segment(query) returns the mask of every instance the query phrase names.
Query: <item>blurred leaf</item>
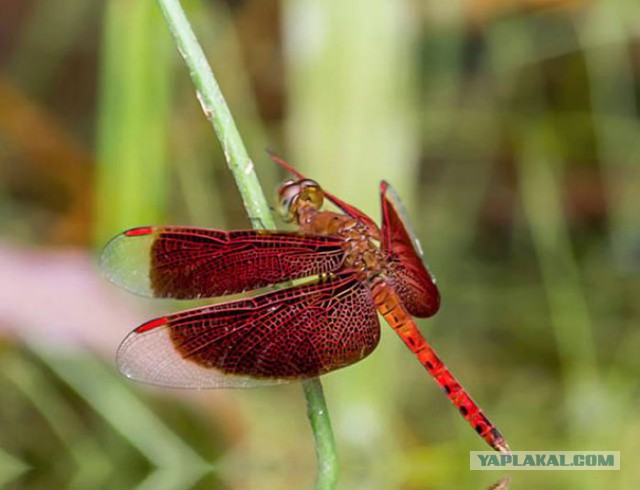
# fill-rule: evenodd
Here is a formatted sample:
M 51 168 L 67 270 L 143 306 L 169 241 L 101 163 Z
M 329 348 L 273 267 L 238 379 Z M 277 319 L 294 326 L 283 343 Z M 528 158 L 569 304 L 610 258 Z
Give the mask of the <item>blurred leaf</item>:
M 169 41 L 169 35 L 157 7 L 152 2 L 121 0 L 109 0 L 106 5 L 100 91 L 96 241 L 101 245 L 111 236 L 123 229 L 144 224 L 162 223 L 167 197 L 167 131 L 170 103 L 170 72 L 175 53 Z

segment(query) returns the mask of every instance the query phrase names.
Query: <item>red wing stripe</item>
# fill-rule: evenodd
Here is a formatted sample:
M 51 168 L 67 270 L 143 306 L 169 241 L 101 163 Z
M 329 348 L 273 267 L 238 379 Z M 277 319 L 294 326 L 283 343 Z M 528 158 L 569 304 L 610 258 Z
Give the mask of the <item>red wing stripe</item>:
M 151 227 L 139 227 L 131 229 L 130 229 L 122 233 L 126 236 L 134 237 L 135 236 L 147 235 L 153 233 L 155 228 Z
M 141 325 L 137 328 L 135 330 L 136 333 L 142 333 L 153 329 L 163 325 L 167 324 L 169 320 L 167 317 L 161 317 L 149 321 Z

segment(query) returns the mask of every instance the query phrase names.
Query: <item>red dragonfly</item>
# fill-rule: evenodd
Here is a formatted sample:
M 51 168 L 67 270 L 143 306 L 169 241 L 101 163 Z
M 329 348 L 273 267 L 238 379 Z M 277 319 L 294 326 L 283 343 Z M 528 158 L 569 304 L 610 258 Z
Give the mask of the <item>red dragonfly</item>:
M 422 251 L 408 224 L 401 203 L 389 183 L 381 182 L 382 227 L 378 227 L 366 214 L 329 193 L 273 154 L 274 160 L 298 178 L 284 183 L 279 190 L 279 207 L 284 219 L 297 223 L 299 230 L 294 232 L 263 230 L 228 231 L 166 226 L 133 228 L 113 238 L 104 249 L 101 263 L 111 281 L 141 295 L 164 298 L 191 299 L 221 296 L 266 288 L 254 295 L 172 314 L 148 321 L 129 334 L 118 348 L 117 361 L 120 371 L 131 379 L 171 387 L 198 388 L 248 387 L 316 377 L 354 363 L 371 354 L 380 339 L 379 312 L 424 366 L 475 431 L 493 448 L 506 453 L 509 449 L 505 439 L 475 403 L 422 336 L 412 317 L 430 317 L 439 309 L 440 295 L 433 279 L 421 259 Z M 343 212 L 321 211 L 325 197 Z

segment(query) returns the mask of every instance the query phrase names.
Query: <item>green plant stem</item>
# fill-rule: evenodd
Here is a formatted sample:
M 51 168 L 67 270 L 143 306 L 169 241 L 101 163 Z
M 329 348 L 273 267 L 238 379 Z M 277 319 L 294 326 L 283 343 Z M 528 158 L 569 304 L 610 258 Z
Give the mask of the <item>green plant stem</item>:
M 307 402 L 307 413 L 314 437 L 318 466 L 317 484 L 316 489 L 334 489 L 338 478 L 339 466 L 331 424 L 326 405 L 322 384 L 318 378 L 314 378 L 303 382 L 303 388 Z
M 205 115 L 211 123 L 220 142 L 228 165 L 233 175 L 243 200 L 244 205 L 255 228 L 275 228 L 274 221 L 254 170 L 254 165 L 250 158 L 244 145 L 231 113 L 202 49 L 197 40 L 179 0 L 157 0 L 177 46 L 189 69 L 192 80 L 196 88 L 196 94 Z
M 254 166 L 243 143 L 232 116 L 212 71 L 178 0 L 158 0 L 159 5 L 168 24 L 177 46 L 189 69 L 201 105 L 206 117 L 212 124 L 222 148 L 229 167 L 234 176 L 249 216 L 255 228 L 275 228 L 275 224 L 254 170 Z M 302 382 L 307 403 L 308 415 L 315 442 L 318 466 L 317 489 L 330 489 L 335 487 L 338 469 L 337 454 L 329 416 L 321 382 L 317 378 Z

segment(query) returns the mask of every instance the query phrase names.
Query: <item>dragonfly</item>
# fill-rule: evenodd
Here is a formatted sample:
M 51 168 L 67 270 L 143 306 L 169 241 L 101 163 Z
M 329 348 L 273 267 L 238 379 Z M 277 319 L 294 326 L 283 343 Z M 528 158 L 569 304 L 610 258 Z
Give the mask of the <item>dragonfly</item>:
M 422 249 L 409 224 L 402 203 L 393 189 L 385 180 L 380 183 L 381 227 L 363 212 L 330 193 L 273 153 L 271 158 L 296 178 L 285 181 L 278 189 L 278 209 L 283 219 L 297 225 L 297 231 L 255 230 L 230 231 L 178 226 L 147 226 L 130 229 L 114 237 L 104 248 L 100 263 L 109 280 L 130 291 L 148 297 L 181 299 L 224 298 L 219 302 L 152 319 L 133 330 L 119 346 L 116 359 L 119 370 L 130 379 L 175 388 L 229 388 L 252 387 L 317 377 L 365 359 L 376 348 L 380 337 L 379 313 L 427 370 L 467 422 L 496 451 L 509 452 L 507 441 L 440 359 L 420 331 L 414 319 L 430 317 L 440 309 L 440 295 L 434 279 L 422 259 Z M 330 201 L 340 212 L 321 209 L 325 200 Z M 226 295 L 245 295 L 224 300 Z

